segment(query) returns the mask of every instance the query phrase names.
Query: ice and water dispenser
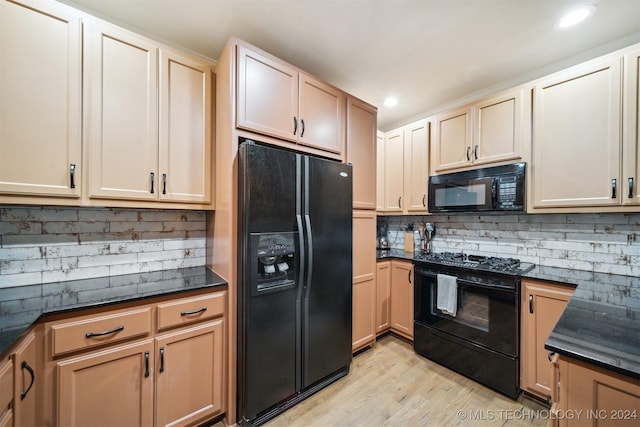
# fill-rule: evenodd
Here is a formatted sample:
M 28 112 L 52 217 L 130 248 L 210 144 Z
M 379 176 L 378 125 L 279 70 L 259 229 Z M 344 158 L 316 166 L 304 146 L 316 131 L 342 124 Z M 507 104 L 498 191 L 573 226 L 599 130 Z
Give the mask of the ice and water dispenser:
M 252 265 L 252 294 L 281 290 L 296 286 L 297 259 L 296 246 L 297 232 L 289 232 L 287 233 L 256 233 L 251 235 L 251 242 L 253 258 L 251 261 Z

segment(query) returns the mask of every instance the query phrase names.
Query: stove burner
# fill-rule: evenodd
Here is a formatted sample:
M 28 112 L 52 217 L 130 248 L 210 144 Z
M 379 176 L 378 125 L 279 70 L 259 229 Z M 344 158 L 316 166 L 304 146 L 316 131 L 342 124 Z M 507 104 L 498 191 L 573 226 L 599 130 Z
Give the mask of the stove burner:
M 510 258 L 493 257 L 476 255 L 467 255 L 462 253 L 446 252 L 441 253 L 421 254 L 414 256 L 417 260 L 467 268 L 471 269 L 486 270 L 505 273 L 520 274 L 530 270 L 533 266 L 532 264 L 524 263 L 522 265 L 518 259 Z

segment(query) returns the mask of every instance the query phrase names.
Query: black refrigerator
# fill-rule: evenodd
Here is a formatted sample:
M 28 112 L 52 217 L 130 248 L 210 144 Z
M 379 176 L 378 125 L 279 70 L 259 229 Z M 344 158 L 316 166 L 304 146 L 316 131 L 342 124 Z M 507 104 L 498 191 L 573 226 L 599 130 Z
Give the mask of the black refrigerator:
M 239 225 L 238 292 L 238 419 L 241 425 L 259 425 L 348 373 L 351 360 L 352 308 L 352 169 L 351 165 L 265 146 L 245 140 L 239 147 L 238 181 Z

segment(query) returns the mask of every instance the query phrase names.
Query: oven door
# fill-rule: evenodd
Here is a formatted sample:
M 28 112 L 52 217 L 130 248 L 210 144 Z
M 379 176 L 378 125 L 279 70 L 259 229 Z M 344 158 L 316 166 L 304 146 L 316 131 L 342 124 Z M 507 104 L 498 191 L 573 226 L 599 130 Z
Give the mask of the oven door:
M 518 297 L 515 290 L 487 284 L 478 284 L 458 278 L 457 283 L 457 312 L 455 316 L 444 313 L 437 308 L 437 274 L 417 268 L 415 272 L 414 298 L 415 322 L 504 354 L 518 357 Z
M 493 202 L 495 193 L 494 178 L 490 177 L 486 177 L 474 179 L 468 179 L 462 178 L 453 180 L 448 179 L 440 180 L 440 176 L 431 176 L 429 183 L 429 212 L 462 212 L 485 211 L 493 210 L 494 206 Z

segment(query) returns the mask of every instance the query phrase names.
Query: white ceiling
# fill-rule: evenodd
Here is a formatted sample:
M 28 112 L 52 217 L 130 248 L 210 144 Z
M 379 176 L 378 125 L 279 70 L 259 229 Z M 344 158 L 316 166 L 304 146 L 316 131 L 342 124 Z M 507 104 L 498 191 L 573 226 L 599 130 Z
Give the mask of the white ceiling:
M 212 0 L 61 0 L 95 15 L 153 37 L 191 50 L 216 60 L 229 36 L 237 36 L 378 107 L 378 127 L 383 130 L 432 114 L 448 104 L 493 90 L 524 82 L 606 52 L 640 41 L 640 0 Z M 554 24 L 562 12 L 584 3 L 597 5 L 596 13 L 579 26 L 562 31 L 554 29 Z M 401 102 L 394 108 L 386 108 L 382 102 L 387 95 L 396 95 Z

